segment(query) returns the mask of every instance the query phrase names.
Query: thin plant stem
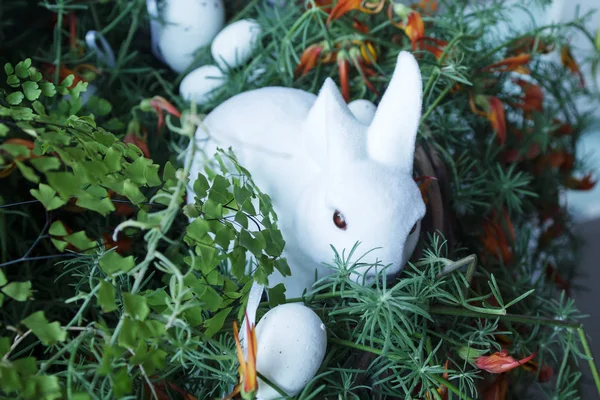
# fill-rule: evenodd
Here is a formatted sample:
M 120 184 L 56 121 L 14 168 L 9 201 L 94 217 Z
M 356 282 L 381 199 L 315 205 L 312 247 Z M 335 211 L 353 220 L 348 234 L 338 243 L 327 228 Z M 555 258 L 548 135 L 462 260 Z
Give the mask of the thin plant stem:
M 121 13 L 102 29 L 100 32 L 102 35 L 106 35 L 120 23 L 132 10 L 137 4 L 137 2 L 135 1 L 128 1 L 125 10 Z
M 466 309 L 443 306 L 432 306 L 429 310 L 430 314 L 446 315 L 467 317 L 476 318 L 498 318 L 505 321 L 529 324 L 538 324 L 548 326 L 569 328 L 574 329 L 578 329 L 582 326 L 579 322 L 559 320 L 545 317 L 526 316 L 524 315 L 507 314 L 503 315 L 491 314 L 467 310 Z
M 135 294 L 140 288 L 150 264 L 156 257 L 156 250 L 160 239 L 164 233 L 168 232 L 175 218 L 179 211 L 179 200 L 187 182 L 186 178 L 189 174 L 193 161 L 196 150 L 196 143 L 191 136 L 186 152 L 188 156 L 185 164 L 183 173 L 179 175 L 177 183 L 166 209 L 160 212 L 164 214 L 159 226 L 153 228 L 148 233 L 146 237 L 148 245 L 147 253 L 145 259 L 132 270 L 128 273 L 133 273 L 135 277 L 130 293 Z M 116 327 L 110 340 L 111 345 L 115 343 L 125 320 L 125 314 L 123 314 Z M 126 226 L 132 225 L 129 220 L 116 227 L 115 234 Z
M 3 360 L 8 360 L 11 354 L 25 338 L 31 334 L 32 332 L 33 331 L 29 330 L 22 335 L 21 335 L 14 341 L 9 350 L 3 357 Z
M 384 355 L 384 352 L 382 350 L 376 349 L 372 347 L 355 343 L 351 341 L 338 339 L 334 338 L 328 338 L 328 342 L 363 351 L 369 352 L 380 356 Z
M 66 328 L 70 328 L 73 324 L 75 324 L 80 317 L 96 294 L 100 289 L 100 284 L 98 283 L 92 290 L 86 298 L 84 302 L 76 314 L 66 326 Z
M 120 48 L 110 81 L 111 83 L 118 77 L 119 71 L 122 66 L 124 62 L 125 57 L 129 54 L 129 49 L 134 36 L 138 28 L 139 19 L 139 15 L 141 12 L 141 4 L 146 4 L 139 0 L 135 0 L 131 2 L 138 6 L 136 10 L 132 12 L 132 19 L 130 27 L 127 35 L 121 47 Z
M 55 66 L 54 77 L 54 81 L 55 85 L 59 85 L 61 63 L 62 49 L 62 35 L 63 9 L 63 0 L 58 0 L 57 3 L 57 24 L 56 22 L 54 33 L 56 49 L 54 62 Z
M 472 400 L 470 397 L 460 391 L 458 388 L 442 377 L 435 374 L 432 374 L 428 376 L 434 380 L 441 385 L 445 386 L 446 387 L 455 394 L 460 397 L 460 399 L 468 400 Z
M 583 346 L 584 352 L 588 358 L 588 362 L 595 384 L 597 391 L 600 396 L 600 375 L 598 369 L 595 364 L 593 354 L 590 347 L 586 336 L 583 327 L 579 327 L 577 330 L 578 335 Z
M 289 396 L 280 388 L 270 380 L 264 376 L 264 375 L 257 371 L 257 376 L 278 393 L 284 398 L 288 398 Z
M 36 261 L 60 258 L 76 257 L 78 255 L 76 254 L 54 254 L 56 255 L 39 256 L 37 257 L 21 258 L 13 260 L 0 264 L 0 268 L 11 265 L 24 262 Z
M 492 55 L 515 42 L 521 38 L 516 36 L 516 38 L 512 38 L 491 49 L 487 52 L 482 55 L 474 61 L 475 64 L 479 63 L 488 58 Z M 574 27 L 587 36 L 591 43 L 595 39 L 588 33 L 586 29 L 582 29 L 582 27 L 578 24 L 573 22 L 563 24 L 564 27 Z M 536 28 L 533 32 L 531 32 L 532 35 L 536 35 L 546 30 L 555 28 L 555 24 L 551 24 Z
M 452 82 L 449 86 L 440 93 L 434 102 L 430 105 L 426 111 L 422 116 L 420 120 L 422 124 L 425 120 L 426 120 L 433 111 L 446 96 L 452 88 L 454 86 L 454 82 Z

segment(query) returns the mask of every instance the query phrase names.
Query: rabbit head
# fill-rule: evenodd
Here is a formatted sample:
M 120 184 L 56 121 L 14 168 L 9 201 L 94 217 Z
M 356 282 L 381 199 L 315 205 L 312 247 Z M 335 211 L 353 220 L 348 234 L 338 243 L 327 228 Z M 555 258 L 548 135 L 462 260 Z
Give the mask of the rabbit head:
M 319 165 L 321 172 L 304 191 L 297 209 L 294 224 L 296 245 L 318 264 L 333 258 L 331 247 L 348 252 L 358 242 L 362 243 L 354 256 L 367 253 L 359 262 L 380 266 L 356 268 L 356 279 L 372 278 L 386 266 L 386 275 L 400 271 L 410 257 L 417 243 L 420 231 L 420 221 L 425 213 L 425 206 L 419 189 L 412 176 L 415 142 L 421 115 L 422 82 L 418 64 L 410 53 L 400 52 L 394 74 L 369 126 L 358 121 L 352 114 L 332 80 L 327 79 L 309 112 L 302 129 L 304 147 L 308 156 Z

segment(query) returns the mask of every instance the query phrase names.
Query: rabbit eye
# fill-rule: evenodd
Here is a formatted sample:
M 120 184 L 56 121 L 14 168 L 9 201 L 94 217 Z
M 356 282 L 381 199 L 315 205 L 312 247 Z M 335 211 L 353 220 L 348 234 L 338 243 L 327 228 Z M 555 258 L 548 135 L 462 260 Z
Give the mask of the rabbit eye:
M 347 226 L 347 224 L 346 220 L 344 216 L 340 211 L 336 210 L 335 211 L 333 215 L 333 221 L 336 226 L 337 227 L 342 230 L 346 230 Z
M 417 223 L 415 223 L 412 227 L 409 233 L 409 235 L 414 233 L 416 229 L 417 225 Z

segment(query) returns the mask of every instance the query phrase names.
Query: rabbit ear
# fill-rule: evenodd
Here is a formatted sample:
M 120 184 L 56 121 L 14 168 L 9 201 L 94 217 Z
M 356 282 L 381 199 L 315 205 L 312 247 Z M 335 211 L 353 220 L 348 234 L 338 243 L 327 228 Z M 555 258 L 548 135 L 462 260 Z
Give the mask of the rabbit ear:
M 367 147 L 368 154 L 370 158 L 387 165 L 398 167 L 411 173 L 413 165 L 415 142 L 421 115 L 422 97 L 422 81 L 418 63 L 409 52 L 401 51 L 397 59 L 397 63 L 392 78 L 384 95 L 378 106 L 377 110 L 368 130 Z
M 359 124 L 349 109 L 332 79 L 327 77 L 305 120 L 302 134 L 304 146 L 308 153 L 321 167 L 326 168 L 366 155 L 365 146 L 366 137 L 363 125 Z

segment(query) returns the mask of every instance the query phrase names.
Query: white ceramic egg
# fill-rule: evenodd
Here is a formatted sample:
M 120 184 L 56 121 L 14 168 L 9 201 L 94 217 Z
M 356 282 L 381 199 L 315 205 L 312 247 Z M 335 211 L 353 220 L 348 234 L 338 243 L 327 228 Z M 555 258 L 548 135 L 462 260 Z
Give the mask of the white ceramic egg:
M 360 100 L 355 100 L 349 103 L 348 107 L 357 120 L 365 125 L 369 125 L 373 119 L 377 108 L 372 102 L 362 99 L 358 99 Z
M 211 51 L 214 61 L 223 69 L 234 68 L 247 62 L 251 56 L 255 48 L 262 30 L 260 25 L 254 20 L 250 19 L 244 19 L 235 22 L 224 28 L 214 39 L 211 46 Z
M 201 105 L 209 101 L 215 90 L 224 84 L 227 76 L 216 66 L 212 65 L 207 65 L 198 68 L 192 71 L 184 77 L 180 84 L 179 90 L 182 97 L 187 101 L 193 101 L 197 104 Z
M 163 5 L 161 17 L 164 21 L 159 36 L 158 48 L 166 63 L 176 72 L 183 72 L 194 61 L 194 54 L 199 48 L 209 45 L 216 35 L 223 27 L 225 19 L 225 12 L 223 0 L 166 0 Z
M 314 311 L 302 304 L 290 303 L 277 306 L 265 314 L 256 326 L 257 348 L 257 371 L 267 378 L 290 396 L 296 396 L 316 374 L 325 356 L 327 344 L 327 338 L 325 325 Z M 279 393 L 259 378 L 257 396 L 257 400 L 270 400 L 282 398 Z

